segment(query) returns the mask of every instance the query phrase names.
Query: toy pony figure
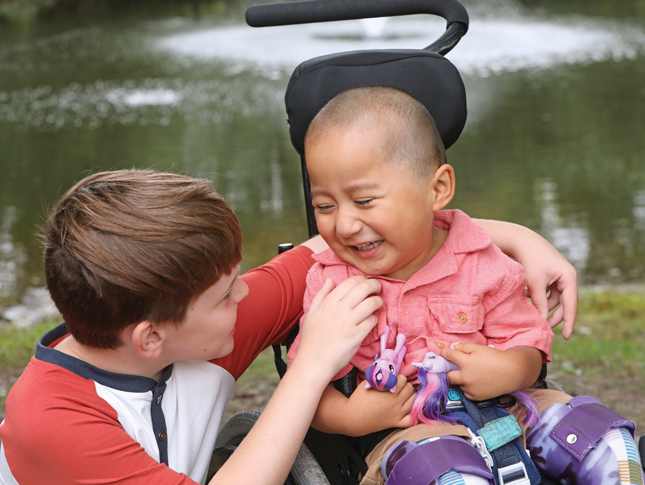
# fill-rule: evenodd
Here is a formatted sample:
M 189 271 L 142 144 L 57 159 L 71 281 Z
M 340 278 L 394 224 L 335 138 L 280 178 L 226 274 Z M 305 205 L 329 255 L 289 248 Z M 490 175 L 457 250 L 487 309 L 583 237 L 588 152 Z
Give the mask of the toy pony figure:
M 457 422 L 456 418 L 444 414 L 449 386 L 448 372 L 460 369 L 457 365 L 432 352 L 428 352 L 421 363 L 412 363 L 412 365 L 419 368 L 417 376 L 419 380 L 419 388 L 413 404 L 411 415 L 412 423 L 417 424 L 421 422 L 429 424 L 439 421 Z M 517 401 L 525 406 L 527 413 L 525 424 L 530 427 L 539 422 L 539 414 L 535 403 L 528 394 L 518 390 L 509 394 Z
M 380 337 L 381 353 L 381 357 L 377 354 L 373 363 L 365 370 L 366 380 L 365 389 L 374 388 L 380 391 L 385 391 L 396 392 L 397 374 L 398 374 L 407 349 L 405 346 L 406 336 L 403 334 L 398 334 L 396 338 L 396 346 L 394 350 L 386 348 L 390 330 L 389 326 L 388 325 Z

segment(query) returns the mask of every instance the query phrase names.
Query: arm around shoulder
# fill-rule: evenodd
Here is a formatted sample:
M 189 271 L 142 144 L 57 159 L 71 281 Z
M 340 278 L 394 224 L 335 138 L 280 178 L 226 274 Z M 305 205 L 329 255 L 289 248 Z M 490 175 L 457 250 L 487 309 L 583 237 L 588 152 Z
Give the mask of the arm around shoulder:
M 475 222 L 489 230 L 493 243 L 499 247 L 505 254 L 515 259 L 522 265 L 527 276 L 528 293 L 537 309 L 553 328 L 564 321 L 562 332 L 565 339 L 571 338 L 576 319 L 578 294 L 577 287 L 577 273 L 574 267 L 545 239 L 533 231 L 520 225 L 506 222 L 476 219 Z M 548 313 L 555 309 L 549 317 Z

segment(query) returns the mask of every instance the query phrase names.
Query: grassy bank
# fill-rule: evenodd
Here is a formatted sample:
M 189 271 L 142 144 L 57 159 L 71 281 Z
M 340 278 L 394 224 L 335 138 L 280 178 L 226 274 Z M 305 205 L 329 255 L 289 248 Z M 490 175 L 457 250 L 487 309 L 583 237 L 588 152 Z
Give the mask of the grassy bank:
M 557 384 L 568 392 L 575 395 L 585 394 L 594 396 L 619 413 L 636 422 L 641 434 L 645 431 L 645 295 L 639 292 L 605 291 L 600 293 L 585 292 L 581 295 L 578 318 L 573 338 L 568 341 L 562 340 L 558 328 L 553 346 L 553 361 L 549 366 L 549 376 Z M 4 415 L 4 404 L 7 392 L 26 364 L 33 352 L 37 338 L 56 322 L 50 322 L 27 329 L 17 329 L 7 325 L 0 325 L 0 418 Z M 229 415 L 243 409 L 263 408 L 278 381 L 273 362 L 273 358 L 269 350 L 260 356 L 238 383 L 228 413 Z

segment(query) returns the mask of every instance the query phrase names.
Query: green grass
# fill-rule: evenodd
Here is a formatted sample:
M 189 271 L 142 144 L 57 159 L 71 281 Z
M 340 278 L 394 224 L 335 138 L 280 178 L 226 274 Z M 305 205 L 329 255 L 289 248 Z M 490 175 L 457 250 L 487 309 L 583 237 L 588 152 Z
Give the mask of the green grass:
M 37 340 L 46 332 L 60 323 L 60 320 L 37 324 L 31 327 L 25 328 L 17 328 L 12 325 L 6 324 L 0 325 L 0 341 L 2 344 L 0 347 L 0 369 L 4 370 L 25 367 L 35 350 Z
M 46 332 L 61 322 L 59 321 L 52 322 L 40 323 L 28 328 L 17 328 L 9 324 L 0 324 L 0 419 L 4 416 L 6 396 L 17 375 L 27 364 L 29 360 L 34 353 L 37 340 Z
M 614 374 L 617 378 L 641 374 L 645 375 L 645 304 L 645 294 L 608 291 L 601 293 L 583 293 L 580 298 L 578 316 L 573 336 L 569 341 L 563 340 L 557 328 L 552 349 L 554 364 L 560 366 L 563 372 L 593 375 L 599 372 Z

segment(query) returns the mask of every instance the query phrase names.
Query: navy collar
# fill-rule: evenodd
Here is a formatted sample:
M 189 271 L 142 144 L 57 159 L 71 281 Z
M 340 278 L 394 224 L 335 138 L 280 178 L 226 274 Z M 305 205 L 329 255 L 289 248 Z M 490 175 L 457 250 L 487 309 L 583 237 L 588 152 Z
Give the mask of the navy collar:
M 49 347 L 54 342 L 69 333 L 65 323 L 61 323 L 41 337 L 37 344 L 35 356 L 38 360 L 60 366 L 84 378 L 92 380 L 107 387 L 126 392 L 148 392 L 159 386 L 163 386 L 172 374 L 173 365 L 166 368 L 159 382 L 147 377 L 135 375 L 114 373 L 101 369 L 74 357 Z

